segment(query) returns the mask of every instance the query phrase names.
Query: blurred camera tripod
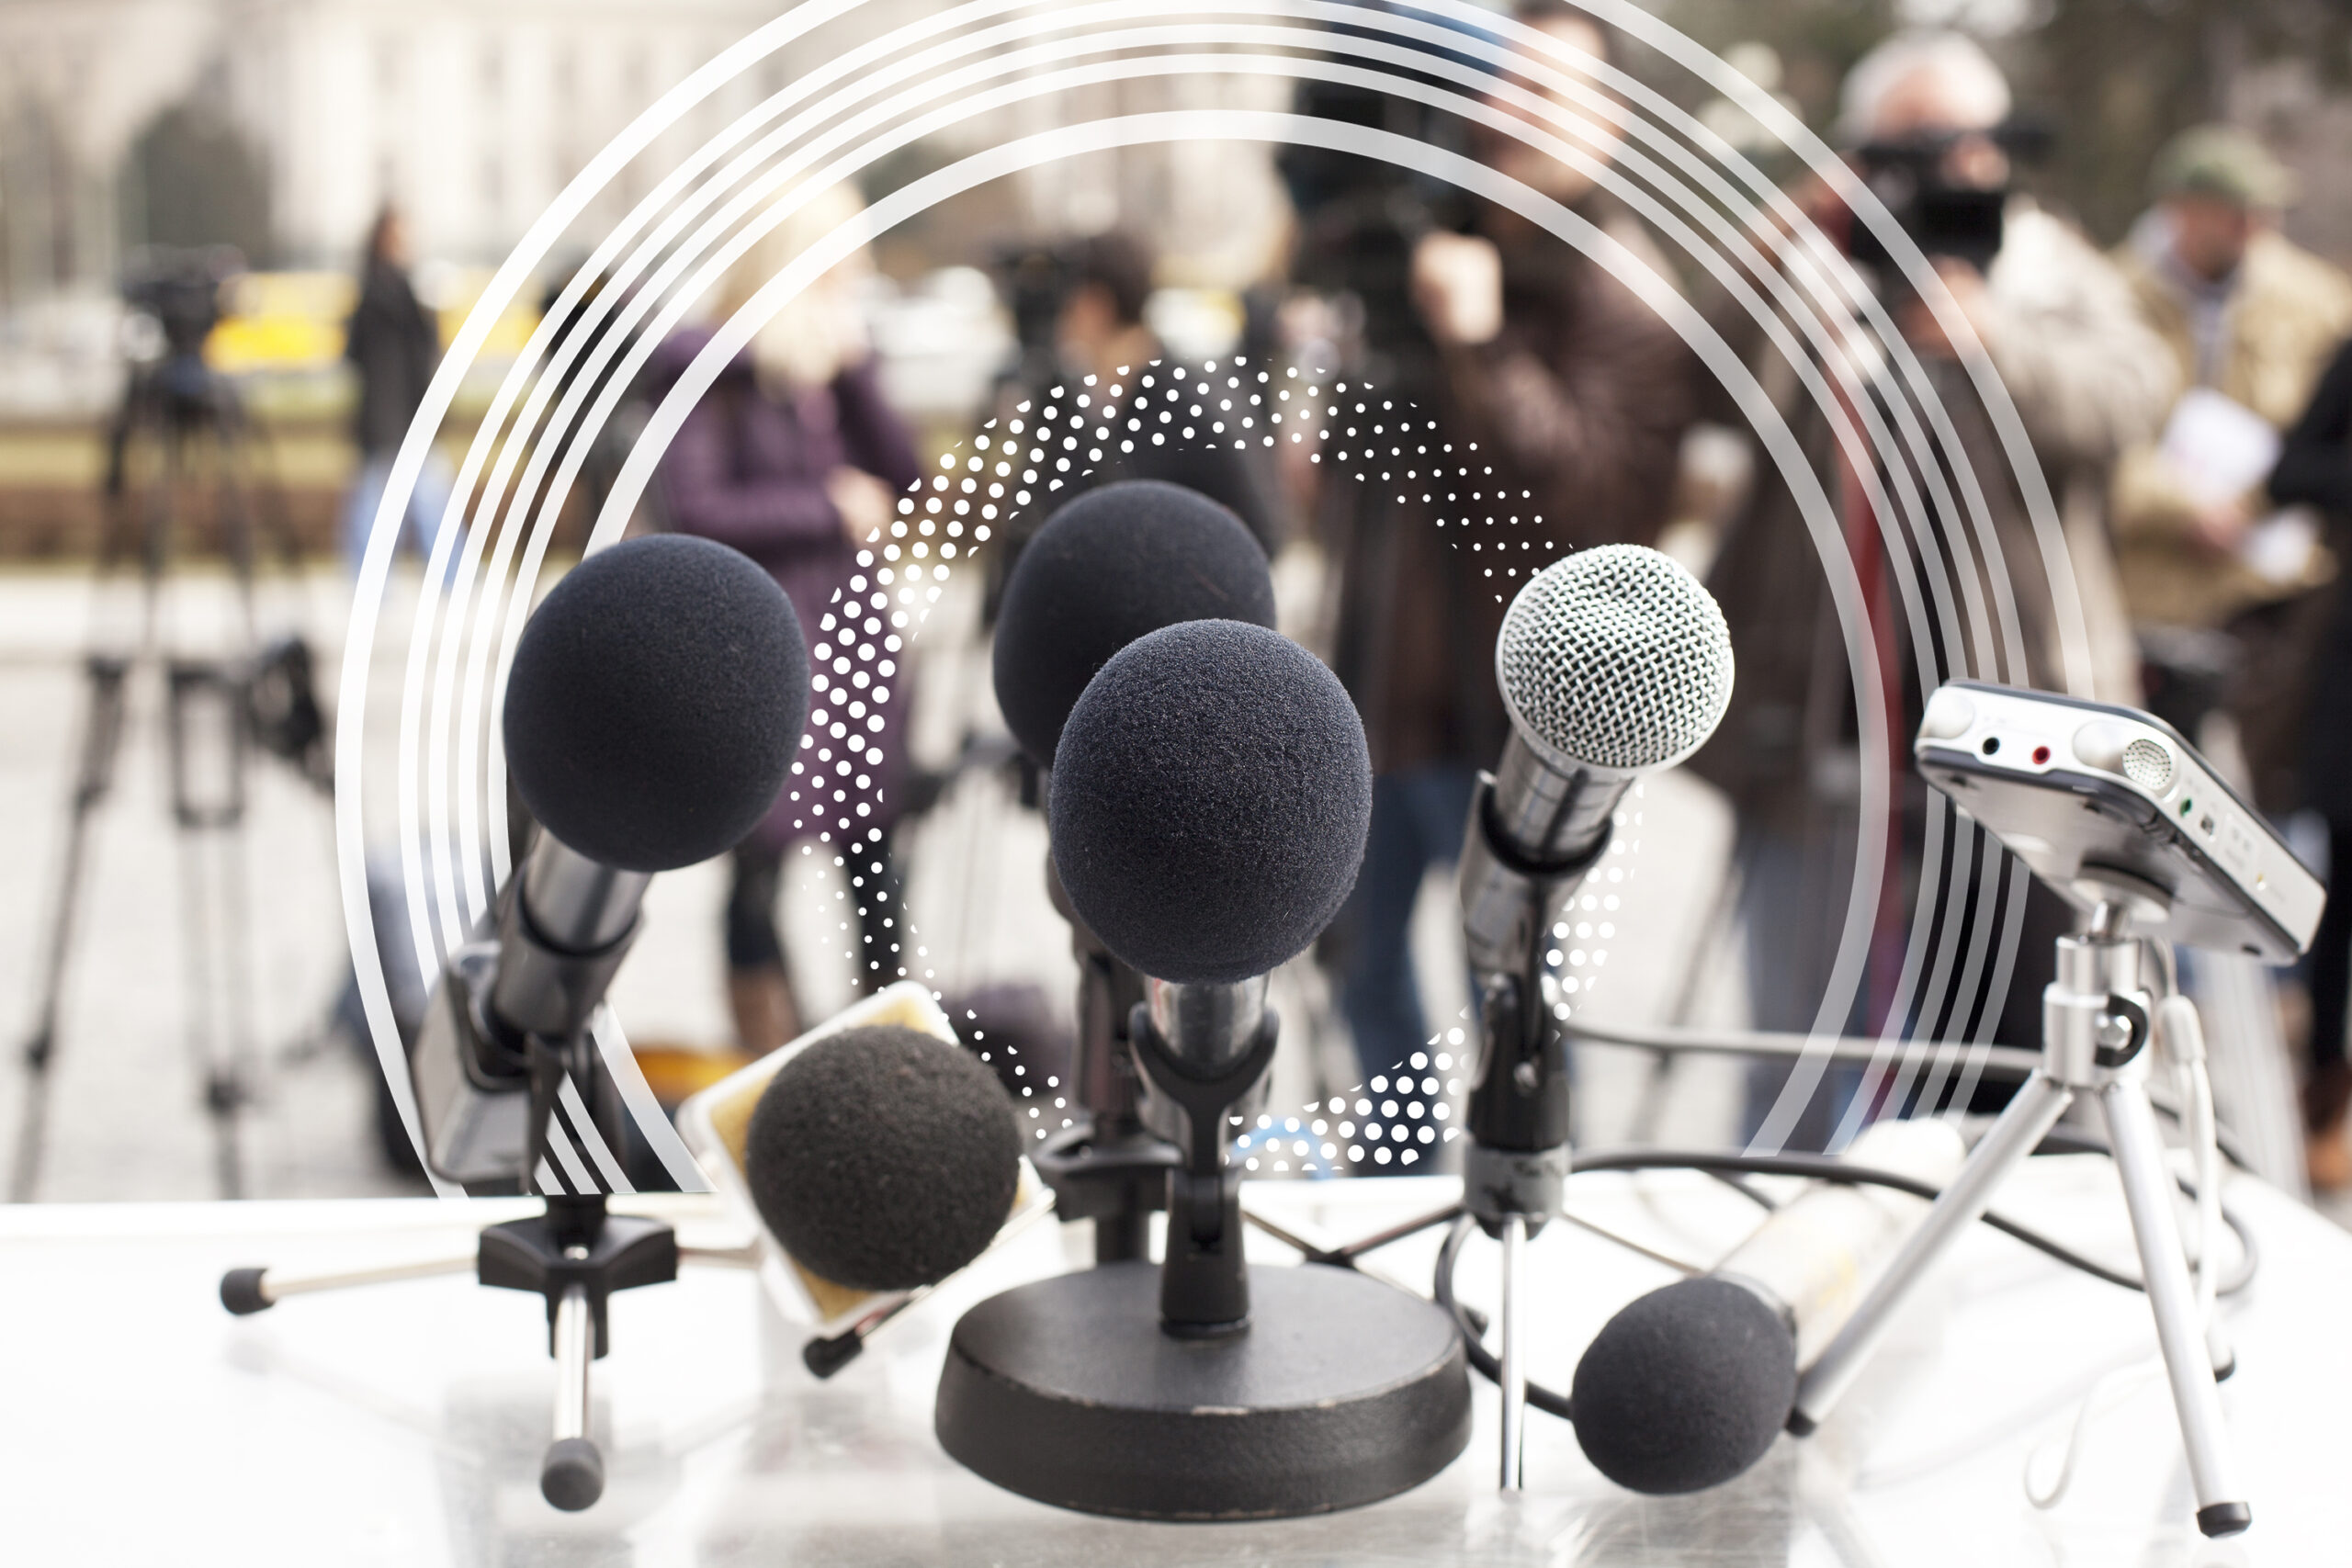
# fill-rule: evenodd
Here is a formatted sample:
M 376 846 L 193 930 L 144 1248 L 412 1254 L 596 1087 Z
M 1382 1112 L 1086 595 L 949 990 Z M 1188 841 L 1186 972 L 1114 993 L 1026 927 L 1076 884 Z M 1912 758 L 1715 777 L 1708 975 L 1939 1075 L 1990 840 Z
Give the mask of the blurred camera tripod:
M 93 636 L 84 663 L 88 696 L 33 1032 L 24 1050 L 27 1085 L 8 1194 L 15 1202 L 36 1197 L 45 1149 L 61 1004 L 82 902 L 92 819 L 114 785 L 134 670 L 159 662 L 164 687 L 164 735 L 179 856 L 190 1054 L 202 1077 L 202 1105 L 214 1128 L 219 1190 L 227 1198 L 244 1192 L 239 1116 L 249 1095 L 252 984 L 243 834 L 251 750 L 256 745 L 292 762 L 312 784 L 331 790 L 331 755 L 306 642 L 291 636 L 260 648 L 254 627 L 254 553 L 256 517 L 270 526 L 290 570 L 299 555 L 275 491 L 253 482 L 253 431 L 235 388 L 201 360 L 209 317 L 164 308 L 165 355 L 134 369 L 108 434 L 105 528 L 96 576 L 98 598 L 135 554 L 140 575 L 139 628 L 134 637 Z M 232 653 L 209 659 L 165 651 L 162 602 L 191 502 L 209 488 L 213 527 L 232 570 L 238 626 Z

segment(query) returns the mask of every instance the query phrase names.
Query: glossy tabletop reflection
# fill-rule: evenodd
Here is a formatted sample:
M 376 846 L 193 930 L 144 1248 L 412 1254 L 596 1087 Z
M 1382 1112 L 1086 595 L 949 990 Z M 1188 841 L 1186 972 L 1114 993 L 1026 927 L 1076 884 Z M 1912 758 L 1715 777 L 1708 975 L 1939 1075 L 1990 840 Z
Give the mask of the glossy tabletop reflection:
M 2264 1250 L 2260 1278 L 2231 1313 L 2241 1368 L 2222 1396 L 2256 1529 L 2231 1543 L 2200 1540 L 2145 1304 L 1978 1227 L 1921 1294 L 1845 1405 L 1806 1443 L 1782 1438 L 1762 1466 L 1730 1485 L 1687 1498 L 1642 1499 L 1600 1479 L 1561 1421 L 1532 1416 L 1524 1495 L 1495 1494 L 1496 1399 L 1480 1382 L 1471 1448 L 1436 1480 L 1386 1503 L 1332 1516 L 1267 1523 L 1155 1526 L 1062 1513 L 999 1491 L 954 1464 L 933 1439 L 930 1412 L 947 1332 L 963 1308 L 995 1290 L 1066 1269 L 1072 1239 L 1036 1226 L 903 1318 L 831 1382 L 815 1382 L 752 1275 L 716 1269 L 615 1298 L 612 1356 L 596 1364 L 593 1428 L 607 1457 L 606 1497 L 584 1515 L 557 1514 L 536 1490 L 554 1381 L 540 1300 L 447 1277 L 294 1299 L 250 1320 L 227 1317 L 213 1294 L 224 1267 L 274 1262 L 305 1269 L 442 1253 L 521 1205 L 390 1201 L 21 1208 L 0 1212 L 0 1466 L 7 1561 L 29 1563 L 521 1565 L 1204 1564 L 1824 1565 L 2299 1565 L 2344 1560 L 2352 1533 L 2346 1413 L 2352 1403 L 2352 1238 L 2269 1190 L 2242 1180 L 2232 1192 Z M 1572 1225 L 1553 1225 L 1530 1250 L 1534 1376 L 1564 1387 L 1585 1343 L 1618 1305 L 1674 1276 L 1665 1267 Z M 1700 1178 L 1601 1176 L 1571 1183 L 1571 1212 L 1680 1258 L 1712 1261 L 1755 1223 L 1745 1201 Z M 1997 1205 L 2125 1267 L 2132 1249 L 2112 1174 L 2096 1158 L 2037 1160 Z M 1451 1182 L 1430 1179 L 1252 1184 L 1250 1207 L 1330 1241 L 1447 1202 Z M 2046 1467 L 2093 1385 L 2100 1393 L 2065 1501 L 2045 1514 L 2027 1502 L 2021 1476 L 2036 1450 Z M 709 1199 L 655 1201 L 690 1240 L 725 1240 L 732 1223 Z M 1426 1292 L 1436 1233 L 1376 1254 L 1379 1266 Z M 1481 1240 L 1464 1254 L 1462 1293 L 1491 1305 L 1497 1255 Z

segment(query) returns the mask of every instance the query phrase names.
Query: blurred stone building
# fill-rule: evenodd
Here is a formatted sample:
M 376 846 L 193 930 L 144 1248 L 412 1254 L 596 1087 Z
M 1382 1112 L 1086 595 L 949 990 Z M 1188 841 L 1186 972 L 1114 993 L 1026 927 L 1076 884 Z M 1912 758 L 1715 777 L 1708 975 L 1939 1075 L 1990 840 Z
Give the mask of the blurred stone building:
M 773 0 L 0 0 L 0 300 L 12 305 L 109 279 L 121 254 L 142 243 L 236 243 L 259 265 L 345 266 L 375 208 L 388 197 L 403 206 L 420 254 L 494 263 L 600 148 L 662 93 L 780 11 Z M 1054 231 L 1139 221 L 1175 238 L 1232 232 L 1236 195 L 1263 209 L 1272 177 L 1235 185 L 1216 146 L 1192 144 L 1102 159 L 1012 181 L 1023 216 Z M 1179 79 L 1089 88 L 1081 104 L 1026 106 L 940 140 L 947 145 L 1041 127 L 1063 114 L 1234 103 L 1231 85 Z M 771 57 L 699 107 L 641 164 L 661 168 L 830 51 L 806 45 Z M 943 7 L 927 0 L 883 0 L 845 23 L 863 35 Z M 644 194 L 641 168 L 607 193 L 608 220 Z M 1272 80 L 1245 96 L 1255 105 L 1280 105 L 1286 91 Z

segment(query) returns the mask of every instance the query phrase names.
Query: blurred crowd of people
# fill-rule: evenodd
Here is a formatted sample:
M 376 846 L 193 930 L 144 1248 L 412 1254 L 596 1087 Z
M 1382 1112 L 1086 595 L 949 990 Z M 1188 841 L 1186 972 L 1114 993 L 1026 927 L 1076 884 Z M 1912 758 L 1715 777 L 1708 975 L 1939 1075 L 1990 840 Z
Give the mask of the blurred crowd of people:
M 1686 284 L 1686 297 L 1780 406 L 1852 563 L 1884 691 L 1858 694 L 1816 535 L 1790 472 L 1765 461 L 1721 514 L 1707 579 L 1731 625 L 1740 667 L 1731 713 L 1693 767 L 1731 800 L 1753 1024 L 1770 1030 L 1985 1029 L 2001 1043 L 2039 1045 L 2039 988 L 2068 911 L 2044 890 L 2030 895 L 2007 1008 L 1995 1019 L 1894 1017 L 1925 839 L 1926 792 L 1906 763 L 1918 708 L 1919 636 L 1898 584 L 1916 541 L 1877 513 L 1889 492 L 1916 489 L 1939 531 L 1975 537 L 1973 593 L 2004 571 L 2018 641 L 2001 678 L 2151 708 L 2202 747 L 2343 886 L 2352 852 L 2352 632 L 2338 570 L 2352 547 L 2352 283 L 2279 232 L 2293 184 L 2253 136 L 2213 125 L 2177 137 L 2150 169 L 2147 212 L 2112 253 L 2020 190 L 2009 86 L 1984 51 L 1958 33 L 1908 32 L 1872 50 L 1846 81 L 1837 135 L 1864 176 L 1894 170 L 1939 201 L 1900 214 L 1939 275 L 1946 309 L 1924 300 L 1822 181 L 1789 192 L 1824 233 L 1847 236 L 1951 424 L 1949 444 L 1975 482 L 1869 470 L 1759 321 L 1716 281 Z M 1353 899 L 1320 949 L 1367 1076 L 1391 1068 L 1430 1037 L 1408 942 L 1425 874 L 1457 855 L 1477 770 L 1493 765 L 1507 728 L 1491 662 L 1505 601 L 1490 570 L 1501 540 L 1551 555 L 1610 542 L 1653 543 L 1692 506 L 1678 478 L 1695 426 L 1746 427 L 1749 417 L 1623 268 L 1677 279 L 1653 238 L 1597 176 L 1617 132 L 1560 89 L 1549 106 L 1586 120 L 1589 164 L 1572 167 L 1490 126 L 1454 128 L 1461 151 L 1560 204 L 1600 240 L 1574 250 L 1520 213 L 1363 161 L 1293 149 L 1279 163 L 1297 214 L 1289 275 L 1251 319 L 1251 352 L 1337 355 L 1337 368 L 1432 418 L 1442 437 L 1479 455 L 1472 491 L 1411 496 L 1217 444 L 1114 457 L 1089 477 L 1177 479 L 1231 505 L 1272 553 L 1295 540 L 1320 551 L 1333 581 L 1321 641 L 1364 716 L 1376 772 L 1370 851 Z M 732 543 L 771 570 L 812 628 L 858 571 L 857 552 L 919 475 L 915 441 L 883 397 L 859 316 L 853 259 L 761 328 L 676 435 L 649 503 L 660 525 Z M 1164 352 L 1148 320 L 1155 258 L 1129 234 L 1056 247 L 1039 353 L 1009 379 L 1004 409 L 1061 377 L 1110 380 Z M 390 213 L 376 226 L 350 341 L 363 383 L 356 542 L 432 365 Z M 800 1022 L 775 911 L 783 854 L 819 823 L 792 795 L 736 854 L 726 931 L 735 1017 L 748 1048 L 787 1039 Z M 2352 915 L 2334 902 L 2309 965 L 2305 1111 L 2313 1184 L 2352 1186 L 2346 1021 Z M 910 787 L 904 681 L 876 693 L 863 774 L 884 807 L 858 848 L 865 980 L 899 976 L 896 816 Z M 1864 773 L 1882 766 L 1900 781 L 1866 965 L 1850 1008 L 1825 1009 L 1856 871 Z M 745 254 L 713 303 L 724 319 L 856 198 L 836 191 Z M 1535 0 L 1518 17 L 1570 51 L 1607 62 L 1616 41 L 1582 9 Z M 1849 1077 L 1786 1111 L 1791 1143 L 1827 1143 L 1860 1086 Z M 708 341 L 700 331 L 664 346 L 651 377 L 673 379 Z M 1864 757 L 1863 700 L 1884 702 L 1891 755 Z M 1770 1118 L 1783 1085 L 1769 1073 L 1750 1086 L 1749 1129 Z M 1329 86 L 1301 89 L 1307 113 L 1354 114 Z M 2036 527 L 2044 488 L 2062 537 Z M 1522 44 L 1535 82 L 1557 65 Z M 2007 406 L 1974 378 L 1989 364 Z

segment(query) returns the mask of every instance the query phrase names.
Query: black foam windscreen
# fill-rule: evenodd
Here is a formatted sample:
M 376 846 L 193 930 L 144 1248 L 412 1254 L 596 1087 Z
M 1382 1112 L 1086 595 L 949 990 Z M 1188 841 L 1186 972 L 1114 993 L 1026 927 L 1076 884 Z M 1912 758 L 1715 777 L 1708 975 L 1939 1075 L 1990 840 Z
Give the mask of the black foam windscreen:
M 935 1282 L 978 1257 L 1007 1220 L 1017 1189 L 1021 1142 L 1010 1100 L 990 1070 L 964 1050 L 923 1032 L 898 1025 L 847 1030 L 808 1045 L 774 1075 L 752 1114 L 743 1159 L 745 1181 L 761 1218 L 783 1247 L 805 1268 L 836 1284 L 866 1291 L 907 1290 Z
M 697 863 L 731 848 L 765 814 L 780 791 L 807 718 L 809 684 L 807 647 L 794 610 L 773 578 L 741 553 L 708 540 L 669 534 L 624 542 L 585 558 L 559 582 L 531 616 L 519 639 L 506 688 L 503 732 L 513 782 L 535 818 L 561 843 L 604 865 L 655 873 Z
M 1791 1415 L 1797 1383 L 1795 1343 L 1783 1319 L 1752 1292 L 1727 1280 L 1702 1275 L 1660 1289 L 1630 1303 L 1606 1324 L 1580 1359 L 1571 1386 L 1570 1413 L 1579 1444 L 1599 1471 L 1623 1487 L 1647 1494 L 1682 1494 L 1718 1484 L 1745 1472 L 1765 1454 Z
M 1070 713 L 1053 773 L 1049 807 L 1053 862 L 1074 910 L 1114 954 L 1143 974 L 1176 983 L 1233 983 L 1266 973 L 1304 949 L 1333 918 L 1353 886 L 1364 851 L 1371 805 L 1371 770 L 1362 722 L 1340 682 L 1306 650 L 1271 629 L 1224 619 L 1171 625 L 1138 639 L 1106 662 Z
M 1266 555 L 1248 528 L 1230 510 L 1193 490 L 1162 481 L 1133 480 L 1110 484 L 1079 496 L 1059 509 L 1024 547 L 1004 592 L 993 649 L 993 679 L 998 703 L 1013 735 L 1035 761 L 1051 767 L 1067 717 L 1089 682 L 1110 658 L 1138 637 L 1171 624 L 1214 618 L 1274 626 L 1274 600 Z

